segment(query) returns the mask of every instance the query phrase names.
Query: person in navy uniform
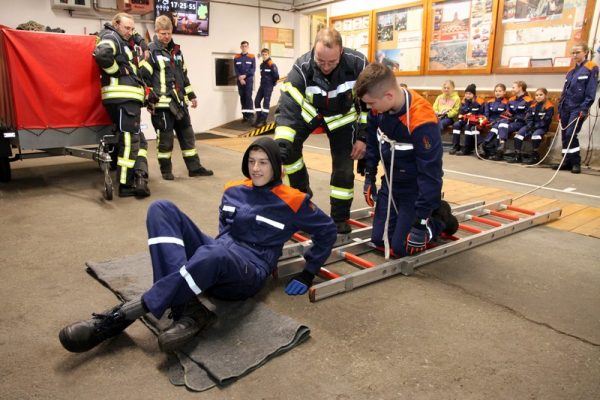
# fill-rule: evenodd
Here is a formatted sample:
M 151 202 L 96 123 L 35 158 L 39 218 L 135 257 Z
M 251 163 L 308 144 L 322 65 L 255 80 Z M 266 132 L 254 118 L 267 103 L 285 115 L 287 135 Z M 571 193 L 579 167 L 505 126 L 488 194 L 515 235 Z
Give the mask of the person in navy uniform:
M 249 43 L 246 41 L 242 41 L 240 45 L 241 53 L 234 56 L 234 68 L 237 79 L 237 84 L 241 105 L 243 117 L 243 122 L 247 122 L 252 123 L 252 118 L 254 111 L 252 100 L 254 73 L 255 74 L 256 65 L 255 54 L 248 53 Z
M 592 61 L 587 61 L 589 53 L 589 47 L 584 43 L 578 43 L 572 47 L 572 57 L 575 63 L 575 67 L 567 73 L 563 89 L 558 106 L 561 128 L 562 152 L 565 158 L 560 170 L 569 170 L 577 174 L 581 172 L 581 161 L 578 134 L 594 102 L 598 83 L 598 76 L 599 72 L 598 65 Z M 553 169 L 558 169 L 560 165 L 555 165 Z
M 484 115 L 487 119 L 488 123 L 491 127 L 487 135 L 482 144 L 482 157 L 486 159 L 490 158 L 494 153 L 498 145 L 498 125 L 502 120 L 501 116 L 507 112 L 508 108 L 508 99 L 506 99 L 506 86 L 502 83 L 497 83 L 494 88 L 494 98 L 487 101 L 484 107 Z
M 510 163 L 519 163 L 524 162 L 522 151 L 521 153 L 523 141 L 531 136 L 532 146 L 532 151 L 531 158 L 525 161 L 530 165 L 536 164 L 539 160 L 539 154 L 538 150 L 541 144 L 544 134 L 548 131 L 554 115 L 554 104 L 546 98 L 548 92 L 546 88 L 538 88 L 535 93 L 535 103 L 532 104 L 526 116 L 526 126 L 522 127 L 515 135 L 514 140 L 514 145 L 515 153 L 513 157 L 507 161 Z
M 219 234 L 215 239 L 202 232 L 190 218 L 169 201 L 161 200 L 150 205 L 147 216 L 148 242 L 154 277 L 154 285 L 140 297 L 98 314 L 93 314 L 93 318 L 68 325 L 59 332 L 59 339 L 64 348 L 72 352 L 88 351 L 103 341 L 120 333 L 138 318 L 150 312 L 158 319 L 170 308 L 173 321 L 172 325 L 158 335 L 158 342 L 162 351 L 173 351 L 191 339 L 216 318 L 198 300 L 198 296 L 204 294 L 227 300 L 242 300 L 253 296 L 263 288 L 266 280 L 275 270 L 284 245 L 297 230 L 312 234 L 313 245 L 303 254 L 306 263 L 302 272 L 291 279 L 284 289 L 288 295 L 301 295 L 307 292 L 315 276 L 329 256 L 337 236 L 335 222 L 310 200 L 310 196 L 282 183 L 282 164 L 277 143 L 271 137 L 261 137 L 250 145 L 243 156 L 242 171 L 246 179 L 226 183 L 219 211 Z
M 266 122 L 269 112 L 271 95 L 274 87 L 279 79 L 279 74 L 278 69 L 270 57 L 270 52 L 268 48 L 263 48 L 261 51 L 262 62 L 260 65 L 260 74 L 261 78 L 260 85 L 255 98 L 255 104 L 256 120 L 254 126 L 257 127 L 263 126 Z
M 498 146 L 495 150 L 495 154 L 490 158 L 495 161 L 504 161 L 505 144 L 511 134 L 517 132 L 526 125 L 526 116 L 533 100 L 528 94 L 527 89 L 527 84 L 523 81 L 515 81 L 512 86 L 512 91 L 513 95 L 508 101 L 508 108 L 506 113 L 502 115 L 497 125 Z
M 382 64 L 369 64 L 359 76 L 355 85 L 356 95 L 372 109 L 367 118 L 367 151 L 365 157 L 365 175 L 364 194 L 368 205 L 373 206 L 376 200 L 371 241 L 377 246 L 385 245 L 386 256 L 392 253 L 398 257 L 415 254 L 426 249 L 427 243 L 435 239 L 442 233 L 452 236 L 458 228 L 458 221 L 452 214 L 449 204 L 441 199 L 442 185 L 442 148 L 441 133 L 435 113 L 430 103 L 414 91 L 399 87 L 393 72 Z M 377 170 L 380 160 L 384 167 L 384 175 L 379 193 L 376 184 Z
M 453 125 L 452 148 L 448 154 L 465 155 L 470 155 L 478 144 L 477 136 L 479 135 L 478 124 L 469 118 L 469 116 L 484 116 L 484 100 L 476 95 L 476 84 L 468 84 L 464 91 L 464 99 L 460 106 L 459 111 L 458 120 Z M 460 136 L 463 129 L 465 134 L 464 147 L 461 148 L 460 141 Z

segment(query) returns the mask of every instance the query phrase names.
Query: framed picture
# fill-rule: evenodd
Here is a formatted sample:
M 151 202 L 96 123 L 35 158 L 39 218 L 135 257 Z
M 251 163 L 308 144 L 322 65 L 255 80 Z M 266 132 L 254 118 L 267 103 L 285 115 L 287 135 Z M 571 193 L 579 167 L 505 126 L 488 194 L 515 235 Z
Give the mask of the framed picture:
M 392 70 L 397 75 L 420 75 L 423 71 L 424 58 L 423 43 L 423 27 L 426 23 L 424 12 L 423 1 L 403 5 L 374 10 L 374 18 L 376 30 L 373 51 L 370 60 L 382 63 Z
M 371 33 L 370 35 L 371 13 L 370 11 L 368 12 L 338 16 L 330 18 L 330 25 L 341 33 L 343 46 L 361 52 L 368 58 L 370 53 Z

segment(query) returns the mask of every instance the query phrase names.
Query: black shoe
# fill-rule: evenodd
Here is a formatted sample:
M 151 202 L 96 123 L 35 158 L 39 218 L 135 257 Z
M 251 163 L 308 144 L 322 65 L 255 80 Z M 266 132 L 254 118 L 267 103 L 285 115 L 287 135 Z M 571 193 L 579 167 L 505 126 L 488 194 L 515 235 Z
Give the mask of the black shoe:
M 132 186 L 127 185 L 123 185 L 121 184 L 118 189 L 118 193 L 119 197 L 131 197 L 136 196 L 136 188 Z
M 194 170 L 190 170 L 188 173 L 189 177 L 206 176 L 211 176 L 214 174 L 212 170 L 206 169 L 205 167 L 201 166 L 199 168 Z
M 142 198 L 147 197 L 151 195 L 150 189 L 148 187 L 148 181 L 147 177 L 141 174 L 136 174 L 135 179 L 135 196 L 139 198 Z
M 571 167 L 565 163 L 563 163 L 561 167 L 560 165 L 560 170 L 571 170 Z M 558 170 L 560 164 L 555 164 L 557 165 L 553 165 L 552 168 L 554 170 Z
M 174 180 L 175 178 L 172 172 L 163 172 L 162 174 L 162 178 L 165 180 Z
M 259 128 L 265 125 L 266 121 L 262 119 L 258 118 L 260 119 L 255 120 L 257 121 L 253 124 L 254 127 Z
M 539 161 L 539 156 L 536 151 L 533 153 L 532 153 L 529 159 L 523 161 L 524 164 L 529 165 L 533 165 L 538 163 Z
M 440 205 L 437 209 L 432 212 L 432 218 L 438 219 L 444 223 L 445 227 L 442 232 L 448 235 L 453 235 L 458 229 L 459 224 L 457 219 L 452 213 L 451 207 L 448 202 L 442 200 Z
M 341 221 L 343 222 L 336 222 L 336 227 L 338 235 L 339 234 L 347 234 L 351 233 L 352 229 L 350 225 L 345 221 Z
M 460 156 L 467 156 L 472 154 L 472 151 L 467 151 L 463 149 L 464 150 L 461 150 L 455 153 L 455 155 Z
M 213 323 L 216 319 L 216 315 L 209 310 L 204 306 L 194 300 L 194 304 L 186 306 L 181 316 L 172 315 L 174 320 L 170 327 L 165 330 L 158 335 L 158 342 L 160 350 L 164 352 L 171 352 L 178 349 L 193 338 L 204 329 Z
M 576 174 L 580 174 L 581 172 L 581 168 L 579 164 L 575 164 L 572 166 L 571 173 Z
M 460 149 L 460 147 L 454 147 L 450 149 L 449 154 L 451 155 L 455 155 Z
M 59 333 L 59 339 L 64 348 L 69 351 L 78 353 L 88 351 L 107 339 L 116 336 L 135 321 L 125 319 L 125 315 L 120 306 L 117 306 L 100 314 L 93 313 L 93 319 L 80 321 L 64 327 Z
M 521 163 L 523 161 L 521 156 L 520 153 L 515 153 L 515 155 L 506 162 L 511 163 Z

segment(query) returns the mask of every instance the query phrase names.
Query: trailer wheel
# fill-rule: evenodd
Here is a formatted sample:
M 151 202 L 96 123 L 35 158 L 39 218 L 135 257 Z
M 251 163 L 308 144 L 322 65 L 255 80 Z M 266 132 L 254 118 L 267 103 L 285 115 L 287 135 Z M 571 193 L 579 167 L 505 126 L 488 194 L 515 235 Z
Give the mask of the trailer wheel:
M 5 157 L 0 156 L 0 182 L 9 182 L 11 179 L 11 169 L 9 157 L 5 156 Z

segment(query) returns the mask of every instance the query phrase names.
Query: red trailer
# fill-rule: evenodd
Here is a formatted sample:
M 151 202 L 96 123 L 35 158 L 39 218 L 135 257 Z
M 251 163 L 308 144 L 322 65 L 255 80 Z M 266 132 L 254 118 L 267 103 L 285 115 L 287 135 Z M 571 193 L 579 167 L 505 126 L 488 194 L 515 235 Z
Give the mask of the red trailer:
M 114 142 L 112 123 L 101 102 L 99 77 L 100 72 L 92 56 L 97 36 L 90 36 L 14 30 L 0 24 L 0 181 L 7 182 L 11 179 L 10 162 L 30 158 L 63 155 L 82 157 L 98 161 L 103 172 L 105 181 L 104 196 L 112 200 L 112 183 L 109 172 L 111 158 L 106 146 L 108 142 Z

